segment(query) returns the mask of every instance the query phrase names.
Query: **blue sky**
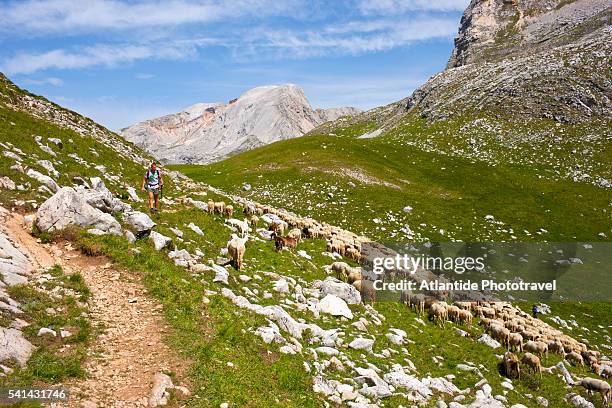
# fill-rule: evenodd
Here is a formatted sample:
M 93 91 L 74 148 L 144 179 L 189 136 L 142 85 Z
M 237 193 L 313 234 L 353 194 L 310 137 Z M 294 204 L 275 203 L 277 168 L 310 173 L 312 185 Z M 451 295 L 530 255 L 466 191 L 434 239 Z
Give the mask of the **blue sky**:
M 355 106 L 364 109 L 382 105 L 408 96 L 413 89 L 444 68 L 451 51 L 461 15 L 469 0 L 356 0 L 352 1 L 254 0 L 196 1 L 192 0 L 144 1 L 111 0 L 34 0 L 0 1 L 0 70 L 20 86 L 88 116 L 114 130 L 150 118 L 177 111 L 197 102 L 225 102 L 256 86 L 269 84 L 294 83 L 302 86 L 313 107 Z

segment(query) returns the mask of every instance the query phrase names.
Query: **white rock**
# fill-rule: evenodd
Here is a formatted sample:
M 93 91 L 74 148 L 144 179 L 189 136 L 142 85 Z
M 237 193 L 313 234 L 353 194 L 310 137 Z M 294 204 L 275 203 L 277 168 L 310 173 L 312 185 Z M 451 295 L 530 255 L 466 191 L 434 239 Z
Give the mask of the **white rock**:
M 309 260 L 313 259 L 312 258 L 306 251 L 302 250 L 298 250 L 297 253 L 297 255 Z
M 112 234 L 121 235 L 121 226 L 111 215 L 103 212 L 93 207 L 86 202 L 82 195 L 78 193 L 75 189 L 68 187 L 63 187 L 55 194 L 44 202 L 39 208 L 36 215 L 36 225 L 43 231 L 51 232 L 64 229 L 69 225 L 76 225 L 84 227 L 91 227 Z
M 212 282 L 219 282 L 228 285 L 229 271 L 225 268 L 224 267 L 219 265 L 213 264 L 212 267 L 215 272 L 215 277 Z
M 136 241 L 136 237 L 135 236 L 131 231 L 127 230 L 124 233 L 124 235 L 128 241 L 129 243 L 133 243 Z
M 580 395 L 577 395 L 573 393 L 570 393 L 564 397 L 564 400 L 570 404 L 571 404 L 576 407 L 581 408 L 595 408 L 595 405 Z
M 167 405 L 170 394 L 168 390 L 174 387 L 171 379 L 168 375 L 161 373 L 156 373 L 153 378 L 153 384 L 151 392 L 148 401 L 150 407 L 154 407 L 163 406 Z
M 172 243 L 172 239 L 159 233 L 155 231 L 151 231 L 149 236 L 152 241 L 153 241 L 155 250 L 159 251 L 168 246 Z
M 349 342 L 349 347 L 358 350 L 365 350 L 369 352 L 372 352 L 372 348 L 375 341 L 374 339 L 363 338 L 359 337 L 361 338 L 355 338 L 350 344 Z
M 316 308 L 319 312 L 326 313 L 330 314 L 334 316 L 342 316 L 352 320 L 353 314 L 344 300 L 332 294 L 328 294 L 317 304 Z
M 56 179 L 60 177 L 60 173 L 55 169 L 54 164 L 47 160 L 38 160 L 36 163 L 38 164 L 46 170 L 50 176 L 52 176 Z
M 332 277 L 327 277 L 323 282 L 320 289 L 323 296 L 330 294 L 334 295 L 342 299 L 348 304 L 361 304 L 361 297 L 360 293 L 356 288 L 349 284 Z
M 274 282 L 273 286 L 273 290 L 280 293 L 287 293 L 289 292 L 289 288 L 287 280 L 283 279 Z
M 32 269 L 32 265 L 24 253 L 23 253 L 8 240 L 8 239 L 0 229 L 0 277 L 3 283 L 9 286 L 23 284 L 27 283 L 27 277 Z
M 407 393 L 409 397 L 409 400 L 417 402 L 426 401 L 434 394 L 431 389 L 421 382 L 418 378 L 406 374 L 403 369 L 399 364 L 395 364 L 392 368 L 392 371 L 384 375 L 383 378 L 386 382 L 397 388 L 403 388 Z
M 192 222 L 187 227 L 197 234 L 201 236 L 205 235 L 204 234 L 202 230 L 196 225 Z
M 156 224 L 146 213 L 139 211 L 128 211 L 123 213 L 123 220 L 134 233 L 138 236 L 142 236 L 147 235 Z
M 16 360 L 20 366 L 24 367 L 35 348 L 29 341 L 24 338 L 21 331 L 13 328 L 6 328 L 0 327 L 0 361 L 5 361 L 11 359 Z
M 317 353 L 326 355 L 331 356 L 335 356 L 339 354 L 340 353 L 336 348 L 324 346 L 322 346 L 315 349 L 315 350 Z
M 281 352 L 283 354 L 292 354 L 290 355 L 296 354 L 296 351 L 291 347 L 287 345 L 286 345 L 279 347 L 279 352 Z
M 16 185 L 11 179 L 6 176 L 2 177 L 0 177 L 0 189 L 13 190 L 17 189 L 16 188 Z
M 130 201 L 138 202 L 142 202 L 144 200 L 140 197 L 139 197 L 134 187 L 127 187 L 127 191 L 129 198 Z
M 171 227 L 169 228 L 177 237 L 182 238 L 183 238 L 184 235 L 182 231 L 181 230 L 176 228 Z
M 52 335 L 50 336 L 56 337 L 57 335 L 56 331 L 48 328 L 42 327 L 44 328 L 40 328 L 37 334 L 40 337 L 46 335 Z
M 33 169 L 28 169 L 26 175 L 36 180 L 41 184 L 45 186 L 54 193 L 58 192 L 60 188 L 58 184 L 50 177 L 43 174 Z
M 501 344 L 497 341 L 484 332 L 477 340 L 480 343 L 482 343 L 494 349 L 501 347 Z

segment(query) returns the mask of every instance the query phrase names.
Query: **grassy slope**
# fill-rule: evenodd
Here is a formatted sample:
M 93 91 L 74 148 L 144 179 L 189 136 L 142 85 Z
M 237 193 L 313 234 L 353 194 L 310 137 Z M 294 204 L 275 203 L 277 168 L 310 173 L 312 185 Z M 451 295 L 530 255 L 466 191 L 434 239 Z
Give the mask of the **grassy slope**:
M 207 407 L 229 401 L 238 406 L 322 406 L 322 401 L 311 392 L 311 377 L 302 367 L 303 358 L 312 362 L 308 353 L 295 357 L 279 354 L 276 345 L 266 345 L 249 331 L 265 323 L 259 316 L 238 309 L 221 296 L 211 295 L 209 304 L 203 303 L 204 289 L 219 290 L 209 274 L 193 275 L 175 266 L 163 253 L 155 252 L 148 241 L 137 241 L 141 254 L 129 253 L 130 245 L 121 237 L 79 237 L 79 246 L 85 250 L 105 253 L 121 266 L 142 275 L 149 292 L 162 303 L 170 328 L 166 341 L 181 351 L 190 365 L 190 382 L 194 397 L 188 401 L 188 406 Z M 461 201 L 469 200 L 476 205 L 481 201 L 469 195 L 479 192 L 474 186 L 465 194 L 455 184 L 471 185 L 460 177 L 448 175 L 441 167 L 451 166 L 443 156 L 418 152 L 413 159 L 419 166 L 406 164 L 405 154 L 375 139 L 351 143 L 340 135 L 336 137 L 320 136 L 293 140 L 286 143 L 307 144 L 309 157 L 302 156 L 303 165 L 292 159 L 298 155 L 278 154 L 275 144 L 257 151 L 269 152 L 268 160 L 263 162 L 288 167 L 280 170 L 261 169 L 262 178 L 267 177 L 266 183 L 278 182 L 287 190 L 286 201 L 275 201 L 301 213 L 306 204 L 302 198 L 301 177 L 330 180 L 343 185 L 347 192 L 333 190 L 334 199 L 325 198 L 327 193 L 312 195 L 313 214 L 345 226 L 358 221 L 369 201 L 372 209 L 371 218 L 385 213 L 385 204 L 399 213 L 404 203 L 416 208 L 409 217 L 419 217 L 429 224 L 434 221 L 424 220 L 431 215 L 420 207 L 437 214 L 436 228 L 445 227 L 452 231 L 452 222 L 444 220 L 447 216 L 467 219 L 464 236 L 470 231 L 470 218 L 457 215 L 472 208 Z M 381 304 L 376 307 L 388 318 L 379 333 L 388 327 L 404 328 L 415 343 L 407 348 L 420 374 L 444 375 L 454 371 L 456 363 L 467 360 L 484 366 L 483 372 L 498 393 L 501 377 L 496 373 L 497 363 L 492 351 L 447 329 L 443 331 L 430 323 L 423 327 L 412 319 L 414 315 L 397 305 Z M 25 152 L 24 162 L 33 166 L 36 158 L 49 158 L 33 143 L 32 134 L 48 137 L 73 138 L 74 142 L 57 151 L 62 164 L 55 167 L 62 173 L 61 184 L 70 184 L 69 174 L 88 176 L 101 175 L 97 170 L 76 165 L 65 155 L 73 150 L 90 163 L 105 164 L 112 169 L 123 167 L 123 180 L 134 185 L 140 180 L 140 165 L 121 160 L 112 152 L 90 139 L 33 118 L 26 114 L 0 109 L 0 141 L 13 143 Z M 263 272 L 275 271 L 307 283 L 325 276 L 321 267 L 330 260 L 319 255 L 325 246 L 323 241 L 309 240 L 299 246 L 315 257 L 310 262 L 290 252 L 276 253 L 269 242 L 249 242 L 243 274 L 263 276 L 263 281 L 240 285 L 235 279 L 238 273 L 231 270 L 230 286 L 237 294 L 242 286 L 270 290 L 272 279 Z M 215 258 L 229 237 L 229 231 L 222 224 L 222 218 L 178 205 L 168 206 L 158 219 L 158 231 L 172 237 L 169 226 L 181 227 L 185 234 L 185 242 L 176 244 L 192 253 L 199 247 L 211 260 Z M 316 159 L 317 166 L 361 166 L 372 175 L 398 185 L 403 180 L 411 181 L 393 197 L 394 188 L 358 185 L 349 193 L 348 181 L 316 170 L 309 173 L 301 171 Z M 529 377 L 515 384 L 521 393 L 531 392 L 547 397 L 553 406 L 559 406 L 565 391 L 556 377 L 546 376 L 536 392 L 531 389 L 538 383 Z M 231 188 L 240 188 L 222 180 L 230 172 L 233 183 L 239 182 L 244 167 L 237 165 L 219 176 L 209 169 L 212 180 Z M 584 333 L 599 344 L 609 332 L 593 325 L 589 316 L 577 313 L 576 320 L 599 333 Z M 34 182 L 9 169 L 11 161 L 3 159 L 0 176 L 7 175 L 19 183 Z M 3 201 L 40 197 L 30 191 L 2 193 Z M 472 386 L 478 379 L 474 374 L 460 374 L 454 382 L 461 387 Z M 478 168 L 467 162 L 451 163 L 465 174 Z M 206 232 L 202 238 L 184 226 L 193 221 Z M 561 305 L 558 314 L 567 319 L 575 308 L 571 305 Z M 599 308 L 598 319 L 610 319 L 609 304 Z M 367 221 L 355 229 L 383 234 Z M 316 321 L 323 328 L 336 327 L 335 318 Z M 125 186 L 106 182 L 110 189 L 120 196 Z M 432 355 L 442 355 L 445 359 L 441 367 L 432 363 Z M 386 401 L 388 406 L 396 406 L 405 402 L 394 396 Z M 351 202 L 335 206 L 331 202 L 344 195 Z M 360 352 L 343 349 L 355 361 L 361 360 Z M 536 406 L 511 392 L 508 399 Z M 384 337 L 380 336 L 374 351 L 388 346 Z M 258 190 L 258 176 L 244 175 Z M 479 222 L 488 209 L 483 205 L 475 221 Z M 262 305 L 283 300 L 276 294 L 274 300 L 261 300 Z M 168 197 L 176 199 L 179 192 L 168 188 Z M 102 157 L 89 153 L 89 147 L 93 145 Z M 387 159 L 392 159 L 391 171 L 384 171 Z M 326 207 L 317 212 L 317 202 L 326 202 Z M 363 306 L 355 306 L 353 312 L 364 314 Z M 337 154 L 340 149 L 351 156 L 346 159 Z M 382 365 L 390 362 L 371 358 L 374 363 Z M 404 355 L 393 356 L 394 361 L 402 362 Z M 348 328 L 347 339 L 356 334 Z M 484 166 L 488 170 L 496 172 L 501 170 Z M 285 187 L 293 177 L 292 188 Z M 228 368 L 227 361 L 234 363 L 234 368 Z M 309 317 L 295 312 L 294 317 Z M 500 178 L 512 176 L 501 172 Z M 592 189 L 586 185 L 584 194 Z M 38 366 L 35 359 L 30 367 Z
M 394 240 L 403 235 L 399 230 L 405 223 L 418 235 L 432 239 L 485 240 L 516 240 L 583 241 L 601 240 L 599 233 L 604 232 L 610 237 L 612 219 L 606 209 L 612 197 L 610 190 L 585 183 L 577 183 L 562 177 L 566 168 L 587 160 L 570 153 L 588 130 L 578 127 L 564 127 L 564 132 L 574 134 L 550 152 L 553 158 L 541 159 L 544 142 L 505 143 L 479 127 L 466 135 L 466 121 L 452 121 L 429 126 L 416 117 L 410 117 L 385 135 L 371 139 L 354 138 L 376 127 L 373 123 L 359 123 L 332 131 L 335 136 L 315 135 L 283 141 L 243 153 L 223 161 L 206 166 L 188 165 L 174 166 L 189 176 L 226 190 L 336 224 L 379 240 Z M 590 169 L 609 176 L 612 153 L 608 145 L 596 141 L 591 143 Z M 477 136 L 478 145 L 488 156 L 470 154 L 468 140 Z M 250 183 L 254 188 L 247 192 L 241 190 L 243 183 Z M 496 223 L 484 221 L 487 214 L 495 215 Z M 401 210 L 406 206 L 414 207 L 409 215 Z M 462 156 L 449 154 L 454 150 L 461 151 Z

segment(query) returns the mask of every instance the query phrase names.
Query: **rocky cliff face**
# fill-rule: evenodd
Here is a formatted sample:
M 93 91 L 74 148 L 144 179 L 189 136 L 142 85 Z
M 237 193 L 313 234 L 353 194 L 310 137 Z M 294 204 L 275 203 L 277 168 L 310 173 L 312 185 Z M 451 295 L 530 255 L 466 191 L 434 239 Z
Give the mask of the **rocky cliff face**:
M 455 46 L 447 67 L 452 68 L 472 63 L 496 61 L 509 56 L 524 56 L 562 45 L 575 43 L 582 39 L 593 38 L 596 32 L 610 23 L 610 2 L 604 0 L 473 0 L 465 11 L 460 23 L 459 32 L 455 40 Z
M 464 13 L 447 70 L 433 77 L 413 94 L 408 103 L 408 108 L 417 108 L 422 115 L 432 120 L 440 120 L 451 116 L 479 114 L 483 112 L 510 119 L 551 118 L 559 122 L 579 123 L 598 118 L 609 119 L 612 112 L 610 63 L 612 31 L 610 24 L 612 13 L 608 0 L 547 0 L 541 1 L 473 0 Z
M 216 161 L 233 154 L 277 141 L 301 136 L 323 122 L 359 112 L 356 108 L 312 109 L 301 88 L 294 85 L 264 86 L 252 89 L 226 104 L 218 103 L 200 103 L 192 106 L 179 113 L 149 120 L 121 130 L 121 134 L 128 140 L 145 149 L 163 161 L 174 163 L 196 162 L 205 163 Z

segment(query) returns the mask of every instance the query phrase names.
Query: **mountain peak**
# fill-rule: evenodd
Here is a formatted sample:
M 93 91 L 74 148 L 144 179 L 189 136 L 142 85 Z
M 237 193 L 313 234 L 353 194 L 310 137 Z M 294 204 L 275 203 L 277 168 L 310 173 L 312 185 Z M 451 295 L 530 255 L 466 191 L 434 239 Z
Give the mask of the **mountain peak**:
M 206 163 L 219 160 L 233 154 L 266 144 L 303 135 L 321 123 L 360 112 L 355 108 L 313 109 L 300 86 L 293 84 L 259 86 L 246 91 L 226 104 L 220 103 L 197 103 L 178 113 L 148 120 L 121 130 L 123 137 L 148 151 L 161 160 L 174 163 L 191 162 Z

